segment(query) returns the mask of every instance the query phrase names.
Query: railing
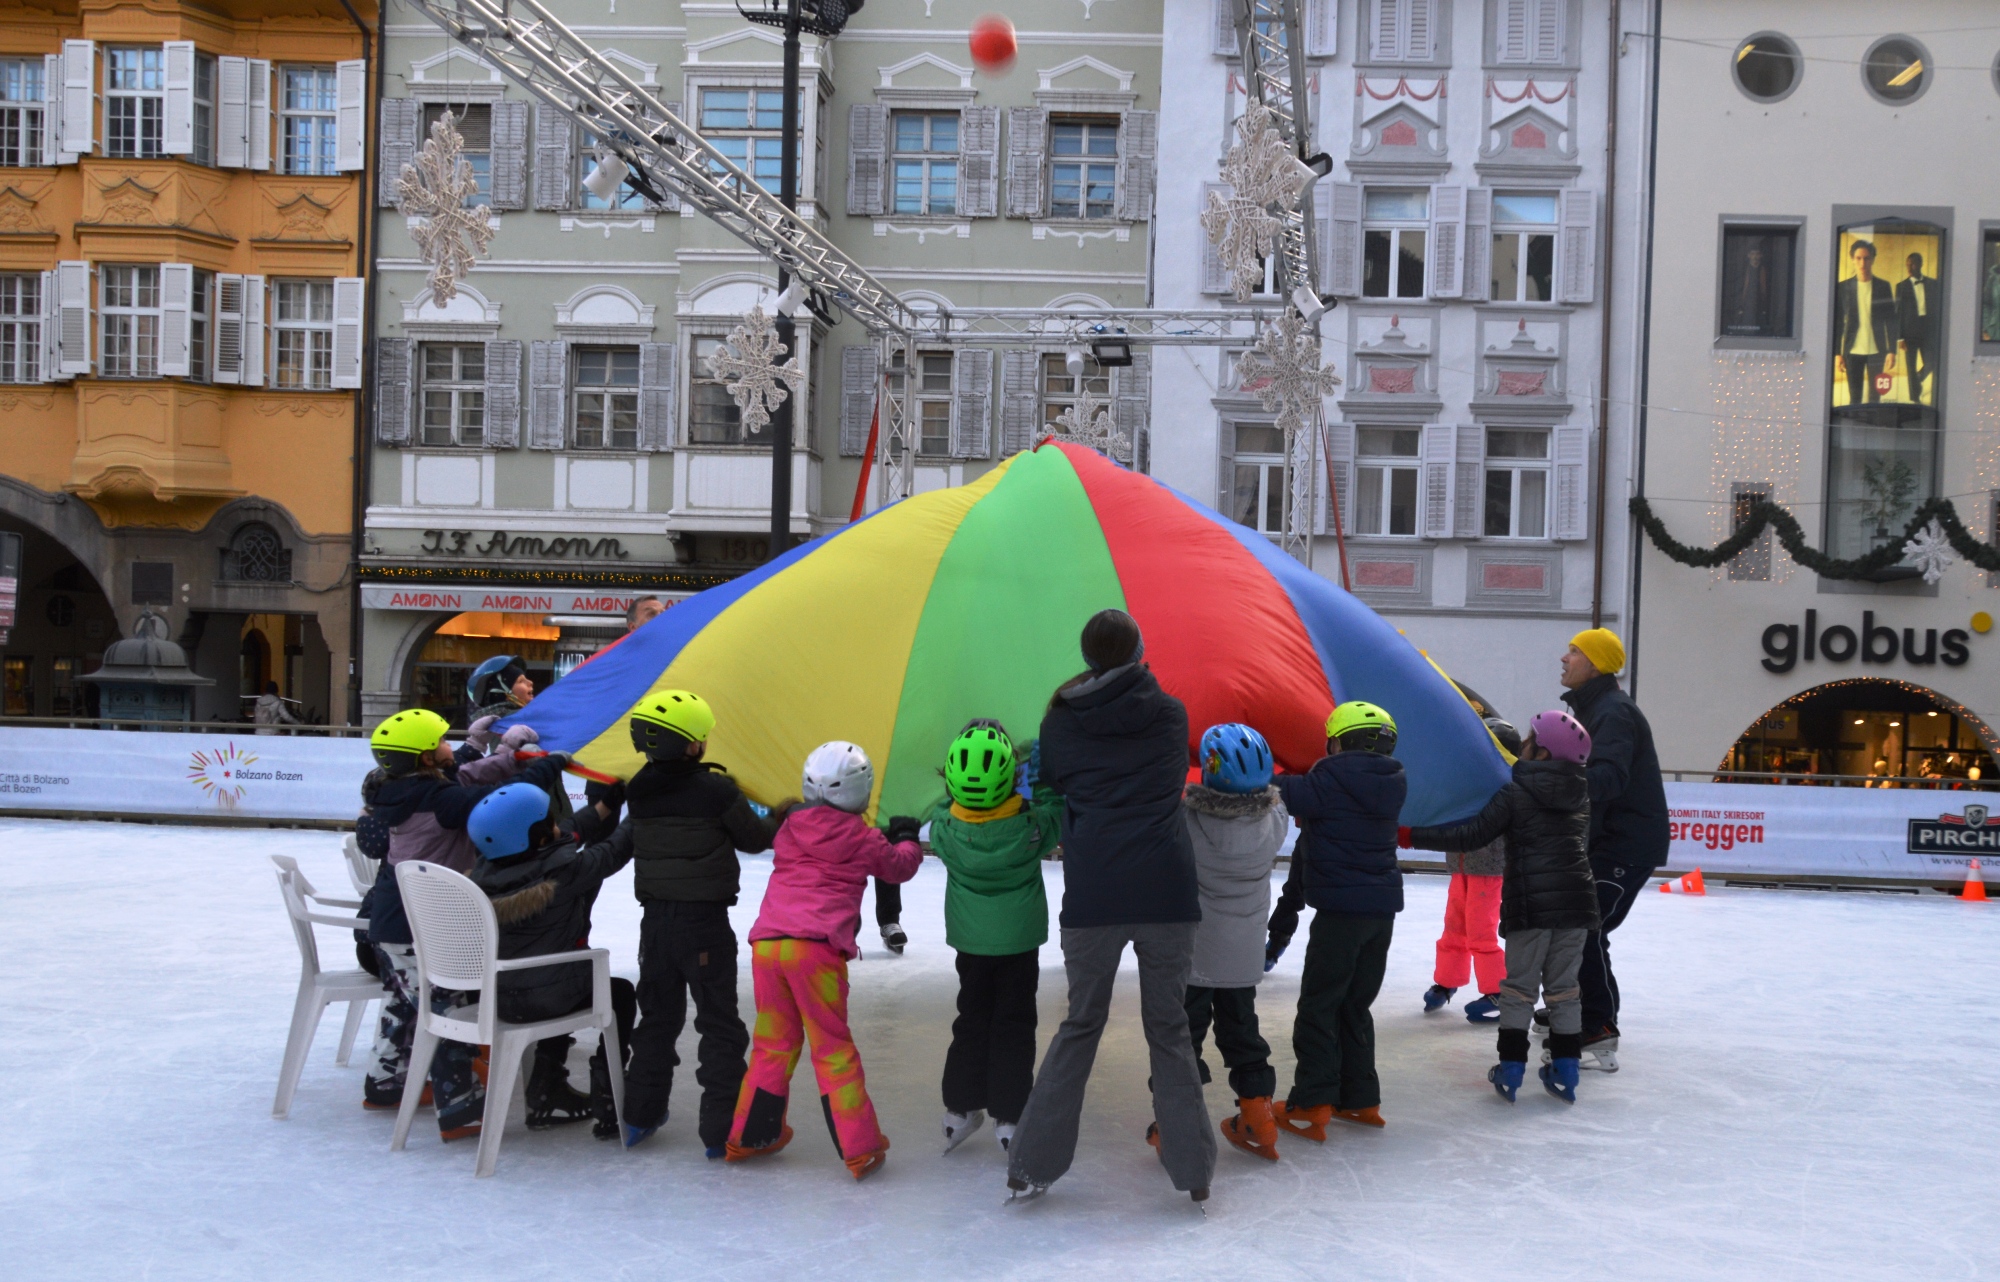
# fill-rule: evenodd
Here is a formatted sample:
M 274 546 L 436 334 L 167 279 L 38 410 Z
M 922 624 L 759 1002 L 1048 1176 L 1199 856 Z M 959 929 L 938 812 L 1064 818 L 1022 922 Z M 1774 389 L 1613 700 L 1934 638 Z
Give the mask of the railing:
M 1712 770 L 1663 770 L 1663 775 L 1676 782 L 1762 783 L 1775 785 L 1897 788 L 1956 791 L 2000 791 L 2000 779 L 1979 779 L 1890 776 L 1868 776 L 1815 774 L 1802 772 L 1760 772 Z
M 261 733 L 338 738 L 366 738 L 371 731 L 359 726 L 291 725 L 266 725 L 245 721 L 214 722 L 164 721 L 129 718 L 55 717 L 6 716 L 0 719 L 0 729 L 12 727 L 194 732 L 219 732 L 243 735 Z

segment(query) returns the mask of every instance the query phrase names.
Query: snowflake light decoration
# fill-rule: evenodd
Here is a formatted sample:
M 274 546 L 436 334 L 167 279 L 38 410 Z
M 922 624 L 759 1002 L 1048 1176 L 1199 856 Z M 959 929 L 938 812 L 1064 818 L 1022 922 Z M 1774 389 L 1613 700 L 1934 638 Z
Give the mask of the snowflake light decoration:
M 1273 205 L 1286 212 L 1296 206 L 1310 173 L 1296 158 L 1277 130 L 1265 105 L 1252 102 L 1237 122 L 1238 141 L 1226 153 L 1221 173 L 1231 192 L 1211 191 L 1200 219 L 1231 279 L 1235 300 L 1246 302 L 1264 281 L 1264 262 L 1275 250 L 1284 225 L 1283 218 L 1270 212 Z
M 1109 411 L 1085 390 L 1078 401 L 1072 404 L 1050 424 L 1054 439 L 1072 442 L 1098 451 L 1115 460 L 1126 462 L 1129 458 L 1129 442 L 1124 434 L 1118 430 Z
M 770 414 L 788 398 L 787 384 L 794 391 L 802 388 L 805 376 L 795 355 L 780 365 L 777 361 L 782 349 L 773 320 L 760 308 L 754 308 L 706 361 L 712 375 L 724 383 L 740 411 L 740 423 L 746 436 L 759 431 L 770 422 Z
M 398 179 L 398 207 L 405 216 L 419 219 L 411 234 L 422 259 L 430 265 L 429 284 L 433 304 L 448 304 L 455 296 L 458 285 L 489 247 L 495 232 L 487 208 L 465 204 L 477 191 L 477 180 L 463 154 L 464 141 L 447 110 L 431 127 L 429 137 L 416 154 L 415 163 L 403 166 Z
M 1341 382 L 1332 365 L 1320 365 L 1321 343 L 1316 327 L 1309 327 L 1296 312 L 1287 308 L 1274 323 L 1264 325 L 1254 346 L 1238 360 L 1239 387 L 1257 397 L 1264 410 L 1277 413 L 1276 425 L 1289 436 L 1305 428 L 1324 397 L 1331 395 Z
M 1925 583 L 1933 585 L 1937 584 L 1957 559 L 1950 547 L 1948 538 L 1939 521 L 1934 517 L 1924 529 L 1920 530 L 1904 544 L 1904 553 L 1921 572 Z

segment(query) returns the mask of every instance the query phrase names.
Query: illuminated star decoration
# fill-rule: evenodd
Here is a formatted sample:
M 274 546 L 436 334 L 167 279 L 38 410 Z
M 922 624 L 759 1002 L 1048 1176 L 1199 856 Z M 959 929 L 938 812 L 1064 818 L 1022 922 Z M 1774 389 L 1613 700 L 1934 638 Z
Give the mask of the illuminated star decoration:
M 432 303 L 441 305 L 450 302 L 479 256 L 486 252 L 495 234 L 487 207 L 465 204 L 477 191 L 477 180 L 463 154 L 463 141 L 448 110 L 431 126 L 429 138 L 417 152 L 414 163 L 403 166 L 398 179 L 398 207 L 405 216 L 418 219 L 411 233 L 420 257 L 430 266 L 429 285 Z
M 1216 245 L 1222 266 L 1229 273 L 1236 301 L 1246 301 L 1263 285 L 1265 260 L 1274 252 L 1285 221 L 1269 211 L 1273 204 L 1288 212 L 1296 205 L 1311 172 L 1298 161 L 1272 122 L 1267 107 L 1252 101 L 1237 122 L 1238 141 L 1229 148 L 1220 173 L 1231 194 L 1210 190 L 1200 221 L 1210 242 Z
M 769 423 L 771 412 L 784 402 L 788 394 L 786 383 L 794 390 L 802 389 L 805 377 L 795 355 L 781 365 L 776 362 L 782 348 L 772 319 L 759 308 L 754 308 L 707 360 L 710 373 L 724 383 L 739 409 L 741 426 L 746 436 L 760 430 Z
M 1276 321 L 1261 328 L 1256 344 L 1238 360 L 1239 386 L 1255 396 L 1266 411 L 1276 413 L 1276 425 L 1289 436 L 1305 428 L 1324 397 L 1331 395 L 1341 382 L 1332 365 L 1320 365 L 1321 346 L 1318 334 L 1294 310 L 1287 308 Z
M 1934 585 L 1940 581 L 1946 572 L 1956 561 L 1945 532 L 1937 519 L 1933 518 L 1924 529 L 1920 530 L 1904 544 L 1904 553 L 1921 572 L 1925 583 Z
M 1117 461 L 1129 461 L 1129 441 L 1117 428 L 1110 413 L 1085 390 L 1078 401 L 1070 405 L 1049 425 L 1054 439 L 1076 443 L 1098 451 Z

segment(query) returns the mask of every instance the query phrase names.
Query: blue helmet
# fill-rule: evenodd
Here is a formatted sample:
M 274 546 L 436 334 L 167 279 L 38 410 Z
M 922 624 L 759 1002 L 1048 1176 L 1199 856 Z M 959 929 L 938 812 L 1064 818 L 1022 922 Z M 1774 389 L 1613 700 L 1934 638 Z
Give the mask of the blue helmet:
M 486 795 L 474 807 L 466 821 L 466 831 L 481 857 L 490 860 L 503 860 L 528 852 L 532 844 L 531 828 L 549 816 L 550 798 L 547 792 L 533 784 L 521 782 L 505 785 Z
M 1238 723 L 1226 723 L 1210 727 L 1203 735 L 1200 744 L 1203 785 L 1218 791 L 1243 794 L 1259 792 L 1269 785 L 1273 774 L 1273 756 L 1265 739 L 1252 727 Z

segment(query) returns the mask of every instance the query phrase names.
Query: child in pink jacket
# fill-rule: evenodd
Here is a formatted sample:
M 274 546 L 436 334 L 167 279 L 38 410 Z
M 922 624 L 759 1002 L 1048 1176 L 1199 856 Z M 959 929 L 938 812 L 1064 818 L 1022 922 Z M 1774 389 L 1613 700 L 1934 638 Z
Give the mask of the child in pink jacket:
M 777 1152 L 793 1138 L 786 1120 L 790 1081 L 804 1041 L 810 1037 L 815 1074 L 835 1147 L 857 1181 L 882 1165 L 890 1143 L 880 1130 L 847 1020 L 847 961 L 856 956 L 862 894 L 871 876 L 896 885 L 911 879 L 922 864 L 916 819 L 891 818 L 884 833 L 868 826 L 862 816 L 873 790 L 873 766 L 861 748 L 843 741 L 816 748 L 805 764 L 802 789 L 806 804 L 791 811 L 775 838 L 773 870 L 750 938 L 757 1014 L 749 1066 L 739 1096 L 725 1158 L 731 1163 Z

